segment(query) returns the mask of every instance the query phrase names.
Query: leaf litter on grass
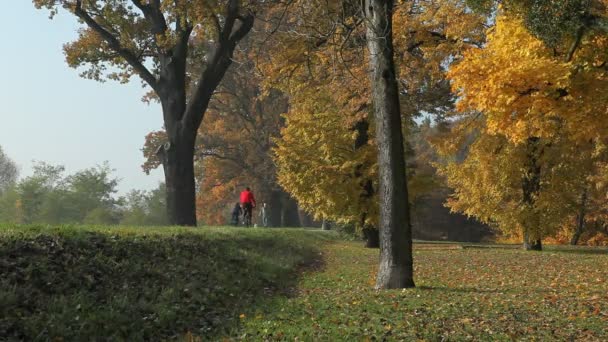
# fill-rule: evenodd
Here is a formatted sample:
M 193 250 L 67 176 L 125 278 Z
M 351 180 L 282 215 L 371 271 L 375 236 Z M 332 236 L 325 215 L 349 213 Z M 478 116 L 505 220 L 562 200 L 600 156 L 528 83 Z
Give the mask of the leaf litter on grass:
M 387 340 L 572 340 L 601 341 L 608 340 L 608 291 L 605 285 L 608 281 L 608 254 L 532 253 L 511 249 L 442 249 L 414 248 L 416 289 L 376 291 L 372 289 L 378 260 L 378 251 L 363 248 L 358 242 L 339 242 L 324 246 L 325 267 L 320 271 L 308 271 L 298 283 L 298 296 L 290 298 L 274 298 L 266 303 L 258 314 L 262 319 L 244 319 L 238 336 L 246 340 L 311 340 L 318 341 Z

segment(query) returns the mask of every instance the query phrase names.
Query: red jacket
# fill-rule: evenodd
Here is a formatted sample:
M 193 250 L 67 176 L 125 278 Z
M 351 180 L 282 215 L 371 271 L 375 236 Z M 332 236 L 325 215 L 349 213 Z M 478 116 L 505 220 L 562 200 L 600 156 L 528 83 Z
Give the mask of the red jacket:
M 241 192 L 240 197 L 240 202 L 244 204 L 247 203 L 251 203 L 254 207 L 256 204 L 256 202 L 253 193 L 250 191 L 245 190 Z

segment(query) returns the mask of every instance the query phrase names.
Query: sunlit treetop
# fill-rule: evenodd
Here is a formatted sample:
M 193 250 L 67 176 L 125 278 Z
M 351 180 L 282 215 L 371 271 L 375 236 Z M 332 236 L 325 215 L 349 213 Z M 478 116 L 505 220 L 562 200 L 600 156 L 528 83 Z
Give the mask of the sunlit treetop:
M 488 132 L 506 135 L 512 142 L 524 142 L 529 136 L 548 137 L 558 134 L 571 134 L 574 138 L 587 139 L 608 133 L 607 111 L 608 95 L 605 90 L 608 85 L 608 71 L 605 66 L 608 59 L 608 36 L 602 35 L 590 36 L 582 40 L 571 60 L 566 61 L 560 53 L 532 35 L 516 16 L 500 15 L 496 21 L 496 26 L 489 31 L 487 45 L 482 48 L 469 49 L 463 61 L 452 67 L 448 75 L 451 79 L 453 88 L 459 96 L 457 107 L 463 113 L 484 113 Z
M 521 18 L 526 28 L 535 36 L 545 42 L 548 46 L 556 48 L 565 46 L 569 51 L 567 55 L 568 59 L 576 49 L 582 38 L 589 35 L 604 34 L 608 33 L 608 1 L 603 0 L 484 0 L 467 0 L 468 5 L 475 10 L 482 12 L 490 13 L 499 7 L 510 14 Z

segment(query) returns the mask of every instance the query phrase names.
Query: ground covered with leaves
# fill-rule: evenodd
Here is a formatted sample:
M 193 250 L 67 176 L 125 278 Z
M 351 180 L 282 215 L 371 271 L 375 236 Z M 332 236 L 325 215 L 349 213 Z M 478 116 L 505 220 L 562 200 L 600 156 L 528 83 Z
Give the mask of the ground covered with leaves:
M 126 341 L 180 339 L 186 336 L 203 336 L 208 340 L 231 334 L 240 324 L 239 315 L 244 311 L 253 309 L 261 299 L 281 295 L 293 288 L 302 267 L 318 258 L 320 245 L 334 238 L 332 234 L 299 230 L 214 228 L 142 228 L 22 227 L 0 226 L 0 340 L 57 340 L 76 341 L 99 340 Z
M 597 341 L 608 340 L 608 252 L 604 249 L 582 249 L 552 248 L 544 252 L 527 252 L 507 246 L 485 249 L 483 245 L 415 244 L 416 289 L 373 291 L 378 251 L 363 248 L 361 243 L 338 240 L 333 233 L 292 229 L 176 228 L 153 228 L 0 227 L 0 340 L 191 340 L 292 340 L 315 341 L 400 340 L 574 340 Z
M 362 248 L 360 243 L 338 242 L 326 246 L 324 252 L 325 266 L 320 270 L 308 270 L 300 280 L 297 294 L 290 297 L 274 297 L 261 306 L 248 310 L 240 316 L 244 327 L 234 338 L 246 340 L 293 340 L 316 341 L 403 340 L 407 341 L 424 340 L 432 341 L 455 340 L 568 340 L 608 341 L 608 252 L 600 249 L 567 249 L 553 248 L 544 252 L 526 252 L 521 250 L 497 248 L 461 248 L 457 245 L 418 246 L 414 251 L 417 289 L 378 291 L 372 290 L 377 264 L 377 251 Z

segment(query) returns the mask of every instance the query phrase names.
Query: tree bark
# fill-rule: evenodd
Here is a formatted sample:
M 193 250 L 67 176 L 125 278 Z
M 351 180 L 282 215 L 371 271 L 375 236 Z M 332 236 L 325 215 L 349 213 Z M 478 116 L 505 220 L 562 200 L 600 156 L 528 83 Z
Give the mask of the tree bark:
M 535 206 L 536 199 L 540 190 L 541 167 L 538 165 L 539 143 L 540 139 L 537 137 L 530 137 L 527 141 L 527 158 L 526 173 L 523 178 L 522 183 L 523 199 L 523 203 L 533 214 L 527 216 L 523 223 L 523 246 L 525 250 L 542 250 L 541 235 L 539 218 Z
M 165 177 L 167 214 L 170 223 L 174 225 L 196 226 L 195 184 L 193 160 L 194 146 L 194 139 L 180 139 L 180 137 L 175 137 L 160 147 L 157 153 L 163 167 Z
M 301 225 L 298 212 L 298 206 L 296 201 L 292 198 L 289 195 L 285 194 L 282 208 L 281 221 L 281 227 L 300 227 Z
M 269 201 L 267 205 L 268 207 L 268 211 L 269 227 L 280 227 L 283 208 L 282 201 L 283 191 L 276 190 L 271 191 Z
M 323 219 L 322 222 L 321 229 L 324 230 L 331 230 L 331 226 L 329 222 L 326 221 L 328 220 Z
M 393 0 L 364 0 L 367 34 L 367 43 L 370 56 L 370 75 L 376 127 L 376 137 L 378 146 L 380 217 L 379 224 L 380 256 L 379 268 L 375 288 L 381 289 L 414 287 L 413 272 L 412 245 L 404 154 L 399 95 L 397 85 L 393 58 L 392 23 Z
M 361 193 L 359 197 L 361 210 L 359 226 L 358 227 L 362 231 L 366 249 L 367 248 L 380 248 L 379 236 L 379 232 L 376 227 L 372 227 L 366 224 L 369 206 L 373 205 L 372 201 L 375 191 L 372 179 L 367 178 L 363 178 L 363 169 L 371 166 L 364 164 L 360 164 L 356 166 L 354 174 L 356 178 L 360 178 L 359 184 L 361 188 Z M 369 123 L 367 119 L 361 119 L 355 123 L 353 129 L 357 134 L 354 145 L 355 150 L 359 149 L 368 144 L 369 140 Z
M 299 221 L 302 227 L 313 227 L 315 223 L 313 217 L 305 211 L 299 208 L 298 209 L 298 213 Z
M 587 189 L 586 187 L 581 195 L 581 205 L 579 209 L 579 212 L 577 216 L 577 223 L 575 231 L 571 239 L 570 244 L 573 245 L 577 245 L 580 238 L 584 230 L 585 218 L 586 214 L 587 194 Z
M 379 231 L 374 227 L 366 227 L 364 228 L 363 229 L 363 233 L 365 241 L 365 247 L 368 248 L 380 248 Z
M 540 239 L 536 239 L 530 243 L 530 245 L 529 250 L 540 251 L 542 251 L 542 240 Z

